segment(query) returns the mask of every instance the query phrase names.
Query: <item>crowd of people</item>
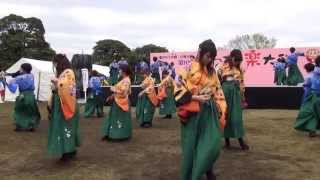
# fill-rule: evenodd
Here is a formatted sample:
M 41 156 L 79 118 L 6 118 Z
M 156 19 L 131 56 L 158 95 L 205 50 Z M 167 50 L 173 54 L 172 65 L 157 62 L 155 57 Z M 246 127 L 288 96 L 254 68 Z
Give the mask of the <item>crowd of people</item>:
M 280 54 L 276 61 L 270 62 L 273 66 L 274 72 L 275 72 L 274 77 L 274 83 L 277 85 L 284 85 L 295 86 L 299 84 L 304 82 L 304 79 L 301 72 L 300 71 L 297 62 L 298 64 L 298 57 L 300 56 L 304 56 L 304 53 L 302 53 L 296 52 L 296 48 L 292 47 L 290 49 L 290 55 L 286 56 L 286 58 L 284 54 Z M 286 70 L 286 69 L 288 69 L 288 74 Z
M 157 106 L 163 118 L 171 118 L 176 113 L 181 121 L 181 145 L 182 149 L 181 180 L 198 180 L 205 174 L 208 180 L 216 179 L 213 171 L 215 163 L 219 156 L 221 149 L 221 142 L 224 137 L 226 149 L 231 147 L 231 138 L 236 138 L 242 150 L 249 151 L 249 146 L 245 140 L 245 130 L 242 113 L 246 103 L 245 97 L 244 74 L 241 65 L 243 58 L 241 51 L 237 49 L 232 50 L 217 71 L 214 66 L 214 61 L 217 55 L 217 50 L 213 40 L 207 40 L 199 44 L 198 55 L 192 60 L 190 68 L 176 74 L 173 63 L 163 63 L 155 57 L 151 65 L 143 61 L 135 69 L 134 80 L 130 79 L 133 75 L 129 64 L 124 60 L 112 62 L 110 66 L 110 77 L 108 81 L 112 95 L 104 99 L 102 95 L 101 76 L 94 70 L 90 73 L 89 88 L 90 89 L 85 108 L 85 117 L 92 117 L 96 111 L 98 117 L 104 117 L 103 106 L 106 101 L 112 105 L 104 120 L 102 140 L 111 141 L 123 141 L 132 138 L 132 117 L 130 99 L 132 81 L 136 81 L 142 89 L 138 96 L 138 101 L 136 107 L 136 119 L 141 128 L 151 128 Z M 65 55 L 57 54 L 53 59 L 55 78 L 51 79 L 52 87 L 52 95 L 49 100 L 47 109 L 49 113 L 48 153 L 53 156 L 60 156 L 62 161 L 72 160 L 77 155 L 77 149 L 80 145 L 79 117 L 80 113 L 76 98 L 76 81 L 70 62 Z M 14 78 L 9 82 L 3 81 L 12 93 L 19 89 L 20 93 L 15 103 L 13 120 L 17 131 L 35 131 L 39 123 L 40 115 L 34 93 L 34 79 L 31 73 L 32 69 L 30 64 L 21 64 L 21 68 L 18 74 L 7 74 Z M 306 66 L 310 74 L 306 80 L 305 85 L 306 92 L 303 104 L 294 127 L 298 130 L 307 131 L 314 137 L 316 130 L 320 130 L 320 56 L 315 59 L 315 66 L 312 72 L 310 65 Z M 292 48 L 292 54 L 288 57 L 289 69 L 288 83 L 293 84 L 301 81 L 296 64 L 297 55 Z

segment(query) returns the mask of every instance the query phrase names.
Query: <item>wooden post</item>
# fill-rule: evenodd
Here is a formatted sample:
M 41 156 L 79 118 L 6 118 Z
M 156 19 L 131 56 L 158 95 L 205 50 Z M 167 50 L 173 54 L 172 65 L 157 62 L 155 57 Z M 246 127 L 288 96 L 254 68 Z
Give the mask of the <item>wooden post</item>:
M 39 98 L 40 88 L 41 74 L 41 72 L 39 72 L 38 76 L 39 74 L 38 83 L 37 96 L 37 100 L 39 103 Z

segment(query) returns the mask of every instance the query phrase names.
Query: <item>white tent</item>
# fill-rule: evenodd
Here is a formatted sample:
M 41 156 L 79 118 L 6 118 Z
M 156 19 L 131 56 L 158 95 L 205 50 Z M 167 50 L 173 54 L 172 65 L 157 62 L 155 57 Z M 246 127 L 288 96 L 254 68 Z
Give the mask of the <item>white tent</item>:
M 40 101 L 47 101 L 51 92 L 50 84 L 50 80 L 54 77 L 52 62 L 48 61 L 34 60 L 33 59 L 21 58 L 19 61 L 14 64 L 8 69 L 5 71 L 9 73 L 14 73 L 20 69 L 21 64 L 26 63 L 30 63 L 32 66 L 32 72 L 30 72 L 34 75 L 35 85 L 35 89 L 34 94 L 35 92 L 36 98 Z M 6 89 L 6 93 L 5 100 L 8 101 L 15 101 L 15 99 L 19 92 L 14 93 L 16 94 L 11 93 L 8 89 Z M 8 82 L 11 79 L 7 79 Z
M 110 76 L 109 71 L 109 67 L 100 65 L 93 64 L 92 66 L 92 70 L 95 70 L 104 75 L 107 77 L 109 77 Z
M 52 62 L 51 61 L 47 61 L 37 60 L 25 58 L 21 58 L 20 60 L 13 65 L 8 69 L 5 71 L 9 73 L 14 73 L 20 69 L 21 64 L 26 63 L 30 63 L 32 66 L 32 72 L 30 72 L 34 75 L 35 85 L 35 91 L 36 98 L 40 101 L 47 101 L 51 93 L 50 83 L 52 78 L 54 77 Z M 109 74 L 109 67 L 98 65 L 93 65 L 93 69 L 98 71 L 98 72 L 107 76 L 108 78 Z M 6 95 L 5 100 L 8 101 L 15 101 L 15 99 L 19 92 L 14 93 L 16 94 L 11 93 L 7 88 L 6 91 Z M 9 77 L 6 81 L 10 81 Z

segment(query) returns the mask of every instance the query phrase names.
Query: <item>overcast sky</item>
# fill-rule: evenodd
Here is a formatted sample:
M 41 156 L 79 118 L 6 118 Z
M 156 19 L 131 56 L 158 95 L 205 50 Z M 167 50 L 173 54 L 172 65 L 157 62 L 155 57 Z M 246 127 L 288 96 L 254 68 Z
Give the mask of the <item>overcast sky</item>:
M 200 0 L 76 0 L 61 1 L 53 0 L 0 0 L 0 18 L 12 13 L 28 17 L 37 17 L 41 19 L 46 29 L 46 39 L 57 52 L 66 53 L 69 57 L 74 53 L 91 53 L 96 41 L 104 39 L 116 39 L 122 41 L 131 48 L 151 43 L 167 47 L 171 51 L 191 51 L 196 50 L 199 43 L 203 40 L 210 38 L 214 40 L 218 46 L 222 47 L 233 37 L 240 34 L 260 32 L 278 39 L 277 47 L 300 46 L 320 46 L 320 0 L 314 0 Z

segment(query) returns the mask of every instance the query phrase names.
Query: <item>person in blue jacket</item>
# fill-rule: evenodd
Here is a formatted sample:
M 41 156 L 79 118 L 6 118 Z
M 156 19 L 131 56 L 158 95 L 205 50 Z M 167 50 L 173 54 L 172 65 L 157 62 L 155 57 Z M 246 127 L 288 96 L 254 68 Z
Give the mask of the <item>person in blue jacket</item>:
M 287 57 L 288 67 L 289 67 L 288 72 L 288 77 L 287 82 L 289 86 L 295 86 L 299 84 L 304 82 L 304 79 L 300 71 L 297 63 L 298 61 L 298 57 L 300 56 L 304 56 L 304 53 L 298 53 L 294 47 L 292 47 L 290 48 L 290 52 L 291 54 Z
M 307 79 L 307 82 L 305 82 L 305 86 L 309 86 L 310 88 L 310 94 L 305 98 L 304 103 L 301 107 L 298 116 L 294 125 L 294 128 L 299 131 L 307 132 L 309 133 L 309 137 L 314 137 L 316 136 L 316 132 L 320 130 L 320 56 L 318 56 L 315 60 L 316 65 L 312 74 L 310 78 Z
M 10 92 L 15 93 L 19 88 L 19 94 L 16 99 L 14 109 L 13 117 L 15 126 L 16 126 L 15 131 L 29 131 L 33 132 L 38 126 L 41 118 L 34 92 L 35 88 L 34 81 L 34 77 L 32 73 L 31 75 L 32 68 L 31 64 L 25 63 L 21 65 L 20 69 L 17 73 L 10 74 L 13 78 L 7 85 Z
M 104 77 L 99 76 L 99 73 L 95 70 L 94 69 L 91 73 L 91 76 L 89 80 L 89 88 L 86 106 L 85 107 L 85 117 L 91 117 L 95 112 L 96 111 L 98 117 L 103 117 L 104 113 L 103 111 L 104 103 L 103 93 L 101 85 L 102 79 Z
M 303 85 L 304 89 L 304 93 L 302 103 L 303 105 L 306 101 L 306 99 L 311 93 L 311 85 L 312 84 L 308 83 L 312 77 L 315 66 L 315 65 L 311 63 L 306 63 L 308 64 L 305 64 L 304 68 L 308 74 L 306 75 L 305 80 Z

